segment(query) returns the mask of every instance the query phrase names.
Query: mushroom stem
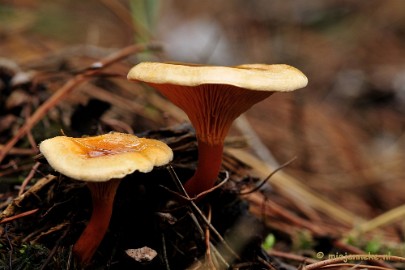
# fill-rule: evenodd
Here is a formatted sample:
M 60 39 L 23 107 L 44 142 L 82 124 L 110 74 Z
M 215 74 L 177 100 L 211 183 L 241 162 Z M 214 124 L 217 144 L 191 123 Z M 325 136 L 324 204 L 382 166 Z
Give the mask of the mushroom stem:
M 214 186 L 222 164 L 223 144 L 211 144 L 198 140 L 198 163 L 197 168 L 194 174 L 184 185 L 185 189 L 190 197 L 196 196 L 200 193 L 206 191 Z
M 94 254 L 104 237 L 108 229 L 112 214 L 114 198 L 121 179 L 114 179 L 107 182 L 99 183 L 88 183 L 87 185 L 91 193 L 93 209 L 89 222 L 79 238 L 73 247 L 73 252 L 81 264 L 84 265 L 88 264 L 91 260 Z

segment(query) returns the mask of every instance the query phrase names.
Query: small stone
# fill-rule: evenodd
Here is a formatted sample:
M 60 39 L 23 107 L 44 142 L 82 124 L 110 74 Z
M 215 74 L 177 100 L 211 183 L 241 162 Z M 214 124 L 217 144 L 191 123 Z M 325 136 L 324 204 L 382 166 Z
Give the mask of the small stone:
M 156 257 L 157 253 L 156 251 L 146 246 L 141 248 L 135 249 L 128 249 L 125 251 L 128 256 L 139 262 L 149 262 L 153 260 Z

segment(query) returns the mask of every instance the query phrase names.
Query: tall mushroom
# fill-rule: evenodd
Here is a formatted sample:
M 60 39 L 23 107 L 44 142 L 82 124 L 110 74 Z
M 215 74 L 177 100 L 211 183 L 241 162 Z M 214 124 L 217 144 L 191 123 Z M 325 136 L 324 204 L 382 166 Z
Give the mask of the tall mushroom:
M 198 163 L 195 173 L 185 184 L 185 188 L 189 195 L 194 196 L 214 186 L 222 163 L 223 146 L 224 140 L 234 120 L 252 106 L 276 92 L 283 92 L 292 91 L 306 86 L 308 81 L 306 76 L 299 70 L 291 66 L 283 64 L 272 65 L 260 64 L 246 64 L 233 67 L 213 66 L 206 66 L 190 64 L 172 63 L 143 62 L 134 66 L 129 72 L 127 78 L 133 81 L 141 81 L 155 88 L 186 113 L 195 129 L 198 143 Z
M 102 240 L 108 228 L 112 212 L 114 198 L 121 179 L 127 175 L 137 171 L 144 173 L 150 172 L 154 166 L 163 166 L 172 160 L 173 153 L 169 146 L 158 140 L 142 138 L 129 134 L 113 132 L 107 134 L 91 137 L 75 138 L 64 136 L 59 136 L 44 140 L 39 146 L 41 152 L 54 169 L 64 175 L 77 180 L 85 181 L 91 193 L 93 210 L 89 221 L 85 229 L 73 247 L 73 252 L 83 266 L 88 264 Z

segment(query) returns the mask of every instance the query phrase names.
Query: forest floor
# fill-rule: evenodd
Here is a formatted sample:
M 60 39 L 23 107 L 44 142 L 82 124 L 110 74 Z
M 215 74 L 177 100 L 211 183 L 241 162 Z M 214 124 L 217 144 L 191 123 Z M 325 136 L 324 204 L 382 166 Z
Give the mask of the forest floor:
M 28 13 L 10 5 L 2 7 L 3 20 L 8 21 L 0 27 L 0 269 L 80 269 L 72 256 L 72 246 L 84 228 L 92 208 L 88 189 L 85 184 L 56 173 L 38 153 L 38 144 L 45 139 L 63 134 L 75 137 L 118 131 L 163 140 L 174 150 L 174 159 L 169 166 L 155 169 L 149 174 L 135 173 L 124 178 L 117 192 L 110 227 L 88 269 L 405 269 L 404 176 L 403 163 L 405 159 L 403 130 L 405 125 L 401 96 L 390 80 L 405 70 L 403 50 L 404 38 L 401 11 L 394 4 L 378 9 L 378 1 L 372 1 L 375 6 L 361 11 L 373 13 L 373 29 L 352 41 L 349 52 L 359 52 L 357 68 L 367 72 L 355 94 L 341 94 L 348 83 L 359 83 L 358 71 L 344 67 L 353 59 L 342 60 L 337 53 L 324 44 L 329 40 L 319 33 L 319 25 L 307 25 L 300 35 L 302 39 L 300 52 L 304 70 L 310 81 L 308 88 L 298 95 L 275 95 L 254 107 L 236 122 L 226 140 L 223 164 L 220 176 L 224 183 L 199 202 L 179 200 L 179 185 L 191 176 L 196 165 L 197 151 L 194 133 L 184 113 L 152 89 L 125 79 L 129 69 L 144 58 L 165 61 L 164 44 L 158 43 L 128 45 L 120 33 L 121 43 L 113 49 L 100 45 L 76 45 L 54 36 L 49 36 L 32 26 L 36 14 L 27 2 Z M 383 48 L 387 51 L 384 62 L 373 53 L 379 51 L 371 40 L 379 36 L 378 29 L 385 29 Z M 324 67 L 316 67 L 313 44 L 321 44 L 317 52 L 331 56 Z M 353 20 L 361 7 L 353 4 L 348 16 L 355 26 L 367 28 L 369 21 Z M 132 253 L 145 246 L 156 252 L 157 256 L 152 259 Z M 392 15 L 392 35 L 387 34 L 386 10 L 397 10 Z M 14 12 L 13 20 L 4 16 L 5 12 Z M 284 26 L 286 31 L 298 30 Z

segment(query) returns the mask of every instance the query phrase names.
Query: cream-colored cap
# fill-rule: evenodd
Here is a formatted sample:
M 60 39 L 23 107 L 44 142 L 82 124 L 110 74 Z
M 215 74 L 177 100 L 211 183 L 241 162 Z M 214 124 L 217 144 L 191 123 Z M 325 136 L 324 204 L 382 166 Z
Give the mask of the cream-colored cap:
M 222 144 L 225 137 L 232 123 L 238 116 L 246 111 L 255 104 L 275 93 L 292 91 L 306 86 L 308 82 L 307 77 L 299 70 L 291 66 L 283 64 L 270 65 L 262 64 L 246 64 L 233 67 L 215 66 L 207 66 L 187 64 L 148 62 L 142 62 L 133 67 L 128 73 L 127 78 L 132 81 L 143 82 L 153 87 L 186 113 L 195 129 L 198 139 L 212 145 Z
M 173 157 L 173 153 L 170 147 L 164 143 L 158 140 L 143 138 L 139 138 L 134 135 L 116 132 L 112 132 L 107 134 L 91 137 L 75 138 L 64 136 L 58 136 L 53 138 L 47 139 L 40 143 L 39 148 L 41 152 L 53 168 L 62 174 L 74 179 L 92 182 L 100 182 L 107 181 L 114 178 L 121 178 L 136 171 L 146 173 L 151 171 L 154 166 L 161 166 L 170 162 Z
M 263 64 L 246 64 L 232 67 L 218 66 L 209 66 L 180 63 L 143 62 L 134 66 L 129 72 L 127 76 L 128 80 L 136 80 L 149 83 L 162 84 L 169 84 L 189 86 L 195 86 L 203 84 L 224 84 L 231 85 L 246 89 L 264 91 L 278 91 L 282 92 L 295 90 L 306 86 L 308 82 L 307 78 L 301 71 L 294 67 L 284 64 L 275 64 L 271 65 Z

